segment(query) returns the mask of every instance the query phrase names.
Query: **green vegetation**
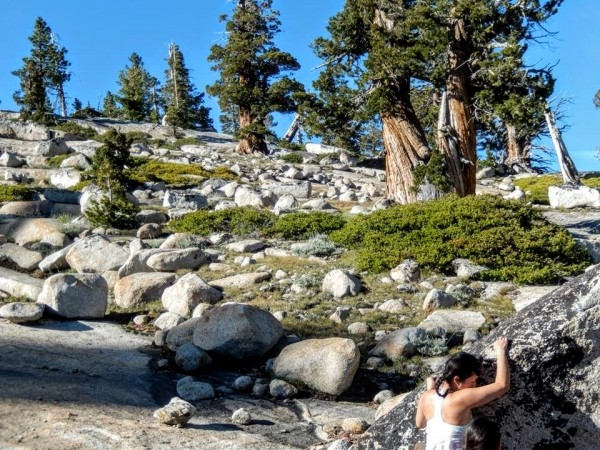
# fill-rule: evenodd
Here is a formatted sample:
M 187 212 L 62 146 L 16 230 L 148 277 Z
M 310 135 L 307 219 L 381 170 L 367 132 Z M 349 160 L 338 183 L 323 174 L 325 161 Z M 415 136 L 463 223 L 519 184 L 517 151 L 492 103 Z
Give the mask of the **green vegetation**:
M 138 54 L 134 52 L 129 57 L 129 65 L 119 73 L 118 82 L 120 89 L 118 94 L 115 98 L 122 105 L 118 111 L 121 117 L 127 120 L 140 121 L 149 119 L 155 121 L 158 119 L 157 114 L 157 99 L 155 92 L 158 85 L 158 80 L 150 75 L 144 66 L 142 59 Z
M 289 153 L 279 156 L 279 158 L 287 163 L 292 164 L 299 164 L 303 163 L 303 156 L 297 153 Z
M 59 168 L 61 164 L 64 160 L 68 158 L 73 155 L 65 154 L 61 154 L 63 155 L 59 155 L 49 158 L 47 162 L 48 167 L 53 168 Z
M 239 235 L 243 235 L 262 230 L 272 225 L 276 219 L 275 215 L 267 211 L 260 211 L 250 207 L 244 207 L 215 211 L 199 211 L 188 214 L 179 219 L 173 220 L 169 223 L 169 227 L 175 232 L 182 232 L 201 235 L 208 235 L 215 232 L 227 232 Z
M 226 167 L 219 167 L 212 171 L 205 170 L 200 165 L 182 164 L 152 160 L 145 158 L 136 158 L 133 163 L 133 168 L 126 171 L 130 180 L 140 183 L 151 181 L 163 181 L 168 185 L 181 187 L 190 186 L 196 186 L 205 179 L 210 178 L 220 178 L 226 180 L 234 180 L 237 176 Z
M 268 234 L 274 234 L 287 239 L 303 239 L 312 237 L 319 234 L 328 234 L 333 231 L 338 230 L 344 226 L 346 221 L 341 215 L 333 213 L 328 213 L 320 211 L 306 213 L 300 212 L 283 215 L 276 221 L 270 229 L 265 231 Z
M 104 195 L 99 201 L 92 201 L 92 205 L 85 211 L 85 215 L 92 226 L 96 226 L 113 227 L 119 229 L 131 229 L 137 226 L 136 214 L 140 209 L 123 197 L 115 197 L 111 199 L 108 195 Z
M 487 265 L 491 270 L 481 273 L 482 279 L 504 280 L 530 284 L 546 284 L 558 282 L 564 277 L 580 273 L 592 260 L 586 250 L 582 249 L 566 231 L 548 223 L 538 212 L 523 202 L 515 201 L 505 201 L 497 197 L 485 196 L 460 198 L 449 196 L 440 200 L 394 207 L 365 216 L 354 217 L 345 227 L 331 234 L 332 240 L 352 249 L 359 269 L 377 272 L 388 270 L 407 258 L 412 258 L 418 261 L 422 268 L 452 274 L 451 261 L 456 258 L 467 258 L 478 264 Z
M 338 251 L 337 246 L 326 236 L 317 236 L 309 240 L 305 244 L 293 249 L 293 251 L 296 255 L 303 256 L 314 256 L 323 257 L 330 256 L 334 254 Z
M 82 126 L 75 122 L 70 121 L 66 121 L 52 127 L 52 129 L 63 131 L 67 133 L 87 139 L 97 139 L 98 136 L 95 130 L 90 127 Z
M 549 186 L 559 186 L 563 184 L 563 180 L 561 175 L 549 175 L 536 176 L 518 179 L 514 183 L 515 185 L 520 187 L 526 194 L 526 199 L 535 204 L 549 205 L 548 190 Z M 589 187 L 596 188 L 600 188 L 600 177 L 592 177 L 590 178 L 581 179 L 582 184 Z
M 19 185 L 0 185 L 0 203 L 15 201 L 23 201 L 32 200 L 34 194 L 33 190 L 27 187 Z

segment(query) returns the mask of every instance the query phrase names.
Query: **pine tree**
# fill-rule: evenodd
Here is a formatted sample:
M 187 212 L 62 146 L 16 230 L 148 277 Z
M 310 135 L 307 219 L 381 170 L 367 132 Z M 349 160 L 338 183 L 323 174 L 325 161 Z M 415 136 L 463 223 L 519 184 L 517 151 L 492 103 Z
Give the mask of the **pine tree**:
M 136 225 L 135 215 L 139 209 L 126 198 L 127 187 L 130 182 L 126 169 L 131 168 L 133 163 L 129 150 L 132 141 L 127 136 L 112 128 L 103 135 L 104 144 L 96 151 L 92 161 L 92 172 L 95 182 L 102 190 L 105 195 L 98 201 L 91 201 L 91 207 L 84 213 L 93 226 L 108 226 L 123 229 L 129 229 Z
M 82 110 L 83 106 L 82 102 L 77 98 L 75 98 L 72 105 L 73 110 L 74 114 L 76 114 Z
M 114 118 L 118 118 L 122 115 L 117 103 L 115 96 L 109 91 L 108 91 L 103 101 L 102 113 L 105 117 Z
M 152 95 L 153 89 L 158 85 L 158 80 L 150 75 L 146 69 L 140 56 L 136 53 L 132 53 L 129 58 L 130 65 L 120 72 L 118 82 L 120 89 L 116 99 L 121 105 L 121 114 L 124 119 L 135 121 L 141 121 L 150 119 L 153 107 L 152 100 Z
M 54 121 L 52 108 L 49 99 L 49 94 L 54 91 L 60 106 L 61 116 L 66 117 L 67 112 L 64 85 L 71 78 L 67 68 L 71 65 L 66 59 L 67 50 L 58 44 L 58 38 L 42 18 L 38 17 L 35 23 L 33 32 L 29 39 L 32 45 L 30 56 L 23 58 L 24 66 L 20 69 L 11 73 L 21 79 L 21 89 L 13 95 L 16 103 L 20 106 L 23 118 L 48 123 Z
M 208 93 L 219 98 L 219 104 L 222 109 L 232 111 L 232 105 L 238 108 L 240 129 L 237 135 L 240 139 L 237 151 L 244 154 L 255 152 L 268 153 L 265 137 L 271 133 L 265 120 L 272 112 L 293 112 L 297 106 L 293 98 L 294 94 L 303 90 L 302 85 L 284 73 L 300 69 L 297 60 L 290 54 L 279 50 L 274 43 L 274 37 L 280 30 L 278 12 L 272 9 L 272 0 L 238 0 L 233 14 L 230 20 L 224 15 L 221 20 L 226 21 L 227 41 L 225 45 L 213 45 L 208 60 L 214 63 L 212 69 L 220 72 L 220 79 L 206 89 Z
M 176 44 L 169 45 L 169 55 L 167 59 L 168 67 L 165 73 L 166 82 L 161 91 L 165 114 L 167 124 L 176 127 L 195 129 L 203 129 L 212 128 L 212 120 L 209 116 L 210 109 L 203 105 L 204 93 L 197 93 L 189 77 L 189 72 L 185 65 L 183 54 Z

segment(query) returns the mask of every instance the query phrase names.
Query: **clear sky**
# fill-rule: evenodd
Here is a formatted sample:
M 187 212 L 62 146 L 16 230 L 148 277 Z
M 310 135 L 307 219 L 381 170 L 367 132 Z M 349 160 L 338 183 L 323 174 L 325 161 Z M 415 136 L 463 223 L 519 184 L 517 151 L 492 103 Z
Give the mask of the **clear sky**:
M 98 108 L 107 91 L 118 92 L 117 75 L 128 63 L 128 57 L 133 51 L 141 55 L 148 72 L 163 81 L 168 44 L 174 42 L 180 46 L 196 87 L 201 91 L 218 76 L 210 68 L 206 59 L 211 45 L 224 40 L 224 24 L 218 20 L 220 14 L 230 13 L 236 1 L 226 0 L 2 0 L 6 3 L 0 16 L 0 109 L 16 110 L 11 94 L 19 88 L 18 79 L 10 72 L 21 67 L 23 58 L 31 52 L 28 37 L 38 16 L 42 16 L 67 49 L 73 75 L 66 87 L 69 106 L 75 97 Z M 554 73 L 557 78 L 556 96 L 572 99 L 566 108 L 564 124 L 571 126 L 562 135 L 579 171 L 600 170 L 600 161 L 595 155 L 600 143 L 600 110 L 596 110 L 592 102 L 593 95 L 600 87 L 600 35 L 596 32 L 600 17 L 600 0 L 566 0 L 559 12 L 548 24 L 549 29 L 558 33 L 556 37 L 548 39 L 546 45 L 532 46 L 528 62 L 540 65 L 555 65 Z M 281 11 L 282 32 L 277 38 L 278 47 L 296 56 L 303 67 L 295 76 L 308 87 L 318 72 L 313 69 L 320 63 L 308 46 L 316 37 L 324 34 L 328 19 L 342 8 L 344 0 L 274 0 L 274 6 Z M 218 113 L 215 99 L 207 98 L 207 106 L 213 108 L 211 115 L 218 127 Z M 279 118 L 278 133 L 283 133 L 291 117 Z

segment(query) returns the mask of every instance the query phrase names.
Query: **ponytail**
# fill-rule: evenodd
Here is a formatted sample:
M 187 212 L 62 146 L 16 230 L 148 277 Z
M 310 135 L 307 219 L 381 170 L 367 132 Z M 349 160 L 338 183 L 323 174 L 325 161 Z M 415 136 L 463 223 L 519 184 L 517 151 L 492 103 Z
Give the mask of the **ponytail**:
M 479 375 L 481 367 L 481 360 L 473 355 L 465 352 L 459 352 L 449 358 L 446 362 L 442 375 L 436 378 L 435 385 L 435 391 L 440 397 L 444 398 L 451 392 L 451 385 L 454 378 L 456 375 L 461 381 L 469 377 L 474 373 Z M 449 386 L 447 390 L 442 394 L 439 389 L 445 381 Z

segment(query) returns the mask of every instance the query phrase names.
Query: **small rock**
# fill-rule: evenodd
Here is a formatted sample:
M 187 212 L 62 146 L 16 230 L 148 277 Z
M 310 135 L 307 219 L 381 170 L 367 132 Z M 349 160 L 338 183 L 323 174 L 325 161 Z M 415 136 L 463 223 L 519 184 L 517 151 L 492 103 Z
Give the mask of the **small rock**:
M 341 426 L 344 431 L 349 433 L 356 434 L 362 434 L 368 429 L 369 425 L 365 420 L 357 418 L 347 418 L 342 421 Z
M 298 389 L 294 386 L 287 382 L 282 380 L 275 379 L 270 382 L 269 387 L 269 391 L 270 395 L 278 399 L 285 399 L 294 397 L 298 393 Z
M 20 323 L 35 322 L 42 318 L 45 307 L 43 304 L 35 303 L 14 302 L 0 307 L 0 317 L 8 320 L 14 323 Z
M 174 397 L 166 406 L 155 411 L 153 415 L 159 422 L 169 425 L 174 425 L 179 426 L 185 424 L 192 418 L 196 411 L 194 406 L 178 397 Z
M 379 392 L 375 395 L 374 400 L 377 404 L 381 404 L 395 396 L 394 392 L 390 390 L 384 390 Z
M 241 376 L 235 379 L 233 383 L 233 389 L 240 392 L 244 392 L 248 391 L 253 387 L 254 383 L 254 382 L 251 377 L 247 376 Z
M 231 419 L 233 423 L 241 425 L 248 425 L 252 422 L 252 418 L 250 413 L 245 409 L 244 408 L 240 408 L 233 413 Z
M 215 392 L 211 384 L 203 382 L 194 381 L 190 381 L 180 384 L 181 380 L 177 385 L 177 392 L 179 396 L 185 400 L 190 401 L 195 401 L 215 398 Z
M 371 332 L 371 329 L 369 325 L 363 322 L 355 322 L 351 324 L 350 324 L 347 329 L 349 334 L 354 335 L 360 335 L 367 334 Z
M 178 367 L 187 372 L 194 372 L 211 364 L 212 363 L 212 359 L 208 353 L 201 349 L 195 346 L 190 342 L 179 347 L 176 352 L 175 358 L 175 362 Z

